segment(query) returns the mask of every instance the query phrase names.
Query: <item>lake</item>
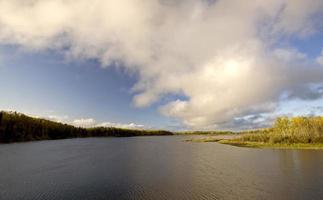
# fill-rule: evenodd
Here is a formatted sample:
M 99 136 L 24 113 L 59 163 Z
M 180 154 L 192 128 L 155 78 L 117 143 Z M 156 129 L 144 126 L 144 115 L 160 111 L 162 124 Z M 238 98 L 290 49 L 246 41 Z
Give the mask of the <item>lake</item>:
M 72 199 L 152 199 L 156 200 L 163 199 L 257 199 L 323 199 L 323 150 L 284 150 L 243 148 L 215 143 L 200 143 L 182 142 L 190 136 L 155 136 L 151 137 L 101 138 L 72 139 L 6 144 L 0 144 L 0 200 L 14 200 L 18 199 L 31 200 L 46 199 L 51 200 Z

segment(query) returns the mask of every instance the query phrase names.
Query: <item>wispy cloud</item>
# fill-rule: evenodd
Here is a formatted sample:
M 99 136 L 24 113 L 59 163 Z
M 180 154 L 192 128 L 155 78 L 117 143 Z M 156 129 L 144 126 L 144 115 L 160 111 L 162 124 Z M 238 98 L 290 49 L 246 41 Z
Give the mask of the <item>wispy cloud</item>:
M 135 105 L 139 107 L 149 106 L 165 95 L 178 94 L 185 96 L 185 100 L 181 99 L 168 102 L 160 108 L 161 114 L 181 120 L 186 125 L 192 127 L 203 127 L 227 124 L 247 115 L 255 115 L 265 112 L 273 112 L 279 103 L 280 96 L 287 92 L 292 93 L 294 98 L 302 97 L 304 90 L 310 90 L 309 85 L 322 85 L 323 78 L 322 60 L 320 56 L 316 62 L 307 57 L 305 52 L 301 52 L 289 44 L 289 38 L 306 39 L 317 32 L 322 19 L 316 17 L 323 12 L 323 0 L 269 1 L 244 1 L 244 4 L 231 0 L 220 0 L 212 2 L 203 0 L 172 1 L 162 0 L 99 0 L 94 3 L 87 0 L 64 1 L 60 0 L 47 1 L 41 0 L 30 1 L 18 0 L 0 1 L 0 43 L 17 45 L 27 49 L 36 50 L 54 49 L 63 52 L 71 59 L 98 59 L 104 68 L 113 63 L 122 63 L 126 69 L 138 73 L 139 79 L 133 88 Z M 92 124 L 92 120 L 84 119 L 76 123 Z

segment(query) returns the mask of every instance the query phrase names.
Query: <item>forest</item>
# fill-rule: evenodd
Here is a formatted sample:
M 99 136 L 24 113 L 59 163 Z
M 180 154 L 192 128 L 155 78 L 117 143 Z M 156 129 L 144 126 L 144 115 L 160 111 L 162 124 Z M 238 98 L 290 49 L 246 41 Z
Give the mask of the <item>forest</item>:
M 75 127 L 71 125 L 55 122 L 49 120 L 38 118 L 31 117 L 20 113 L 14 112 L 8 112 L 0 111 L 0 142 L 4 143 L 11 142 L 27 141 L 42 140 L 61 139 L 81 137 L 107 137 L 111 136 L 118 137 L 143 136 L 172 135 L 174 134 L 168 131 L 160 130 L 146 130 L 126 129 L 111 127 L 101 127 L 87 128 Z

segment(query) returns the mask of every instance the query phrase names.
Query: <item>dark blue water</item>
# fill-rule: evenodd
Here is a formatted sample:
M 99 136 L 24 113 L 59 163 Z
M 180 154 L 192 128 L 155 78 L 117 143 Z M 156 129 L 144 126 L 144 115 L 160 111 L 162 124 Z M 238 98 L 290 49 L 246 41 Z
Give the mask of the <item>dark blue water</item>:
M 240 148 L 216 143 L 197 143 L 183 142 L 184 136 L 102 138 L 73 139 L 9 144 L 0 144 L 0 200 L 22 199 L 27 200 L 47 199 L 51 200 L 72 199 L 157 199 L 289 199 L 323 199 L 323 151 L 315 150 L 280 150 Z

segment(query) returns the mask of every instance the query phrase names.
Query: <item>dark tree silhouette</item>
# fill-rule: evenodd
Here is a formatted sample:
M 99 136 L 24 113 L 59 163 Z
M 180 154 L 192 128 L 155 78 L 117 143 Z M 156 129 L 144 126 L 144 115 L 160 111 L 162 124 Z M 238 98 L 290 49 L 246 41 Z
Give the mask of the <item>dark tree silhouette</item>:
M 3 112 L 0 112 L 0 127 L 2 123 L 1 124 L 2 120 Z
M 158 130 L 137 130 L 125 129 L 110 127 L 97 127 L 88 129 L 77 127 L 70 125 L 37 118 L 33 118 L 20 113 L 12 112 L 0 112 L 0 142 L 6 142 L 27 141 L 36 140 L 55 139 L 59 139 L 79 137 L 104 137 L 111 136 L 122 137 L 137 136 L 160 135 L 172 135 L 173 133 L 168 131 Z

